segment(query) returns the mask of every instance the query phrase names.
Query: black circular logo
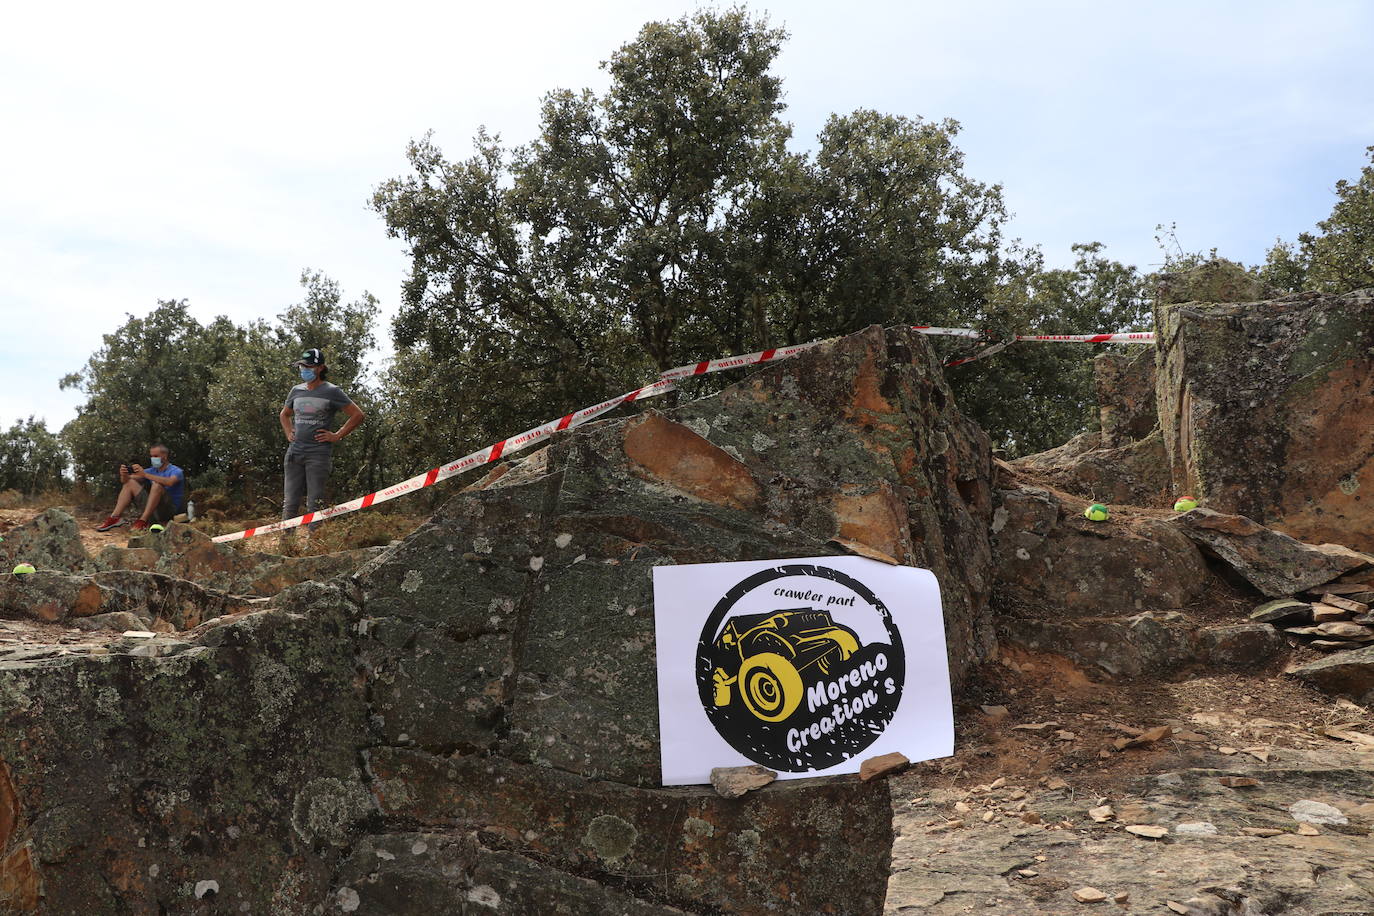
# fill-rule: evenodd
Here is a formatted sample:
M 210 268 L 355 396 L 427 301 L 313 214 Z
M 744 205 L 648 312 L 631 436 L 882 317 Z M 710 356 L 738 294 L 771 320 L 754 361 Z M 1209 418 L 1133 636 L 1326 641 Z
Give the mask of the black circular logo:
M 900 635 L 887 608 L 865 584 L 835 569 L 808 564 L 789 564 L 754 573 L 730 589 L 717 604 L 700 632 L 695 670 L 701 703 L 712 725 L 731 746 L 751 760 L 783 772 L 803 772 L 826 769 L 860 753 L 884 733 L 900 702 L 905 676 L 905 658 Z

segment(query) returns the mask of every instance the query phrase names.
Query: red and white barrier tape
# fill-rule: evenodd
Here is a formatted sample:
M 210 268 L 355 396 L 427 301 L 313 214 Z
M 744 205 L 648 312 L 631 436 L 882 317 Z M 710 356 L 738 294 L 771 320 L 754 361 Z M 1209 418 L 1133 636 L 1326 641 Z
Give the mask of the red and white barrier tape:
M 561 431 L 582 425 L 622 405 L 663 394 L 675 388 L 676 380 L 722 371 L 772 362 L 790 357 L 826 342 L 818 340 L 798 345 L 703 361 L 665 371 L 655 382 L 533 428 L 405 481 L 356 499 L 290 519 L 215 537 L 214 542 L 227 542 L 294 528 L 368 508 L 417 490 L 429 487 L 472 468 L 490 463 Z M 1013 339 L 1085 342 L 1147 342 L 1153 340 L 1153 334 L 1071 335 L 1020 337 Z M 987 335 L 977 330 L 918 326 L 913 329 L 929 335 L 983 339 Z M 996 342 L 973 356 L 947 363 L 952 366 L 978 359 L 1004 348 L 1014 341 Z

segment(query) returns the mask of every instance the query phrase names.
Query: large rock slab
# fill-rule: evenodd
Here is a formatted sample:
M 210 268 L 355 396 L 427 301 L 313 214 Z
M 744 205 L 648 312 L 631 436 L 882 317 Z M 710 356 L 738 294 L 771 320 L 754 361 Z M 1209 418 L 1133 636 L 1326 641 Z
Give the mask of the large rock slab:
M 129 613 L 141 618 L 147 627 L 161 631 L 190 629 L 207 620 L 250 609 L 259 599 L 231 595 L 182 579 L 155 573 L 115 570 L 83 576 L 44 572 L 0 578 L 0 618 L 40 620 L 53 623 L 116 613 Z
M 81 542 L 76 520 L 69 514 L 59 509 L 50 508 L 29 521 L 9 529 L 0 543 L 0 573 L 8 573 L 17 563 L 26 562 L 43 571 L 74 573 L 84 573 L 92 570 L 94 565 Z
M 1374 501 L 1368 497 L 1374 485 L 1374 296 L 1368 290 L 1341 296 L 1298 295 L 1277 300 L 1232 304 L 1198 301 L 1160 306 L 1157 313 L 1157 393 L 1161 422 L 1175 489 L 1205 498 L 1207 505 L 1222 512 L 1243 515 L 1305 541 L 1339 543 L 1374 553 Z
M 324 580 L 353 573 L 362 565 L 382 552 L 385 548 L 366 548 L 335 553 L 294 557 L 254 552 L 215 542 L 206 534 L 187 524 L 172 522 L 161 532 L 147 532 L 131 537 L 128 548 L 104 549 L 99 558 L 106 568 L 151 571 L 194 582 L 216 590 L 258 597 L 269 597 L 302 582 Z
M 1330 582 L 1348 572 L 1374 565 L 1374 558 L 1338 545 L 1329 544 L 1313 545 L 1303 543 L 1242 516 L 1227 515 L 1208 509 L 1198 508 L 1179 516 L 1175 522 L 1181 532 L 1219 558 L 1262 593 L 1271 598 L 1287 597 L 1312 587 Z
M 347 640 L 352 607 L 339 591 L 308 587 L 272 612 L 255 614 L 206 630 L 194 639 L 127 640 L 100 647 L 75 647 L 40 658 L 0 659 L 0 910 L 4 912 L 81 913 L 236 912 L 310 915 L 325 898 L 342 842 L 374 811 L 356 757 L 365 711 Z
M 1114 676 L 1173 675 L 1198 665 L 1211 670 L 1260 670 L 1287 656 L 1289 646 L 1274 628 L 1257 622 L 1202 627 L 1178 612 L 1148 612 L 1124 618 L 1052 620 L 1005 617 L 999 623 L 999 634 L 1008 645 L 1064 656 L 1080 665 L 1098 669 Z
M 1374 704 L 1374 646 L 1333 653 L 1326 657 L 1290 668 L 1287 673 L 1307 682 L 1328 693 L 1350 697 L 1367 705 Z
M 891 800 L 884 782 L 864 783 L 854 778 L 778 782 L 736 799 L 723 799 L 709 786 L 664 790 L 642 789 L 585 779 L 556 769 L 515 763 L 498 756 L 441 757 L 410 750 L 380 749 L 367 755 L 381 814 L 400 823 L 476 829 L 504 840 L 503 846 L 526 857 L 557 865 L 560 871 L 609 878 L 672 905 L 748 914 L 785 912 L 865 914 L 881 912 L 891 840 Z M 502 908 L 498 912 L 516 914 L 521 910 Z
M 1145 438 L 1159 425 L 1155 389 L 1155 365 L 1153 348 L 1136 346 L 1123 353 L 1105 353 L 1093 358 L 1094 386 L 1097 394 L 1102 446 L 1106 448 L 1119 447 Z
M 99 589 L 81 609 L 125 614 L 103 598 L 162 588 L 175 607 L 177 581 L 240 595 L 271 593 L 300 578 L 334 578 L 286 587 L 257 612 L 210 619 L 177 636 L 109 638 L 24 621 L 25 632 L 54 630 L 52 644 L 7 647 L 0 666 L 0 907 L 99 913 L 243 912 L 280 914 L 445 912 L 662 914 L 696 912 L 879 914 L 893 835 L 888 784 L 849 777 L 792 781 L 726 800 L 707 787 L 661 788 L 651 570 L 658 565 L 856 552 L 932 568 L 941 582 L 953 681 L 960 687 L 991 649 L 990 451 L 986 437 L 955 409 L 938 363 L 920 335 L 875 328 L 769 367 L 703 401 L 586 426 L 460 495 L 395 548 L 345 558 L 271 558 L 214 544 L 190 527 L 176 524 L 101 557 L 124 568 L 85 578 L 44 573 L 55 589 Z
M 1085 432 L 1059 447 L 1014 460 L 1010 465 L 1031 479 L 1079 497 L 1088 502 L 1100 502 L 1111 505 L 1164 506 L 1172 503 L 1167 459 L 1162 434 L 1156 429 L 1139 440 L 1109 445 L 1106 432 Z
M 1092 523 L 1081 516 L 1083 504 L 1069 502 L 1047 489 L 1024 486 L 996 491 L 997 502 L 991 527 L 996 563 L 998 601 L 1006 613 L 1018 608 L 1022 616 L 1083 617 L 1128 616 L 1144 611 L 1170 610 L 1186 606 L 1204 593 L 1215 582 L 1198 548 L 1165 520 L 1116 516 L 1107 523 Z

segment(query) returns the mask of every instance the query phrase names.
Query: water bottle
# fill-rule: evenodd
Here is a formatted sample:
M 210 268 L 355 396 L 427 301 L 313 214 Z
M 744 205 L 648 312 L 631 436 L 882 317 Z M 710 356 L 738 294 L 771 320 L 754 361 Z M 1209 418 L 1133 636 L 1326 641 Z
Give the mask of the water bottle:
M 192 523 L 195 519 L 195 507 L 193 499 L 187 501 L 186 509 L 187 521 Z

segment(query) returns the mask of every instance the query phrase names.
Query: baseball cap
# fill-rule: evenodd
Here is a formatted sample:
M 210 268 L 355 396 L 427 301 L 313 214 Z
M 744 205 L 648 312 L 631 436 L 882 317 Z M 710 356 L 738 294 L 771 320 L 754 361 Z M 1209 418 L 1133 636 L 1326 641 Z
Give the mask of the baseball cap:
M 315 347 L 304 351 L 298 360 L 293 363 L 293 365 L 319 366 L 325 363 L 323 351 Z

